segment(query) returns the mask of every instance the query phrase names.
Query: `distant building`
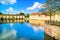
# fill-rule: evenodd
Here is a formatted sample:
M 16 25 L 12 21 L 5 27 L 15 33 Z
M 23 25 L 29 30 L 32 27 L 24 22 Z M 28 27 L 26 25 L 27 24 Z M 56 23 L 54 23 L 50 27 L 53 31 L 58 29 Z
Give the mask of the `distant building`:
M 55 20 L 56 20 L 60 21 L 60 11 L 57 11 L 55 15 Z
M 31 19 L 45 19 L 43 18 L 44 16 L 44 15 L 38 12 L 34 12 L 30 14 L 29 17 Z
M 44 12 L 43 15 L 48 16 L 50 16 L 50 12 Z
M 45 15 L 45 20 L 50 20 L 50 12 L 44 12 L 43 15 Z

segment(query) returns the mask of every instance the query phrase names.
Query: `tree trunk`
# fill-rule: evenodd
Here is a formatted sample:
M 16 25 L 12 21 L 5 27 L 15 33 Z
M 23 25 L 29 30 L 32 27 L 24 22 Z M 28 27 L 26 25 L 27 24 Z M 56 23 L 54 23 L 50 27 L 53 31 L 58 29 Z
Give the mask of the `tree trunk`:
M 51 11 L 50 14 L 50 22 L 49 22 L 51 25 Z

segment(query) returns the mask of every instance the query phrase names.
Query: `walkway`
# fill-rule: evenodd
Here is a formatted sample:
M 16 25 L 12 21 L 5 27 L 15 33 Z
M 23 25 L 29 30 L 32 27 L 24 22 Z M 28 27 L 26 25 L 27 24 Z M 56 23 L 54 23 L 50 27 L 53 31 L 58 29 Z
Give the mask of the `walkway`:
M 56 36 L 54 37 L 59 40 L 60 40 L 60 26 L 56 26 L 50 25 L 45 25 L 44 29 L 45 33 L 52 37 Z

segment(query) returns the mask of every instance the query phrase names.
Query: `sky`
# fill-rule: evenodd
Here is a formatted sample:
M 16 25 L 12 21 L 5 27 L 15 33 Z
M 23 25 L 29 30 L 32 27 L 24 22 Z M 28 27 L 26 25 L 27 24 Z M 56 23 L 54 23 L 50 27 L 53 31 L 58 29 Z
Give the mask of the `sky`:
M 46 0 L 0 0 L 0 12 L 4 13 L 5 14 L 19 14 L 21 12 L 27 13 L 38 12 L 41 8 L 45 8 L 41 6 L 45 3 Z

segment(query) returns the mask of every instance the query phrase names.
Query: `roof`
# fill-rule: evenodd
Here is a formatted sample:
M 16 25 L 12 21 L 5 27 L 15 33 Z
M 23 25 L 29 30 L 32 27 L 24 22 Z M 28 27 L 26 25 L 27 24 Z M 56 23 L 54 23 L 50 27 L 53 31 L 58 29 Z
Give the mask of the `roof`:
M 59 11 L 55 13 L 58 15 L 60 15 L 60 11 Z
M 38 12 L 34 12 L 30 15 L 40 15 L 40 13 Z
M 50 12 L 44 12 L 43 15 L 49 16 L 50 14 Z

